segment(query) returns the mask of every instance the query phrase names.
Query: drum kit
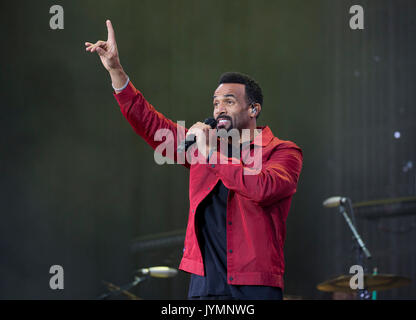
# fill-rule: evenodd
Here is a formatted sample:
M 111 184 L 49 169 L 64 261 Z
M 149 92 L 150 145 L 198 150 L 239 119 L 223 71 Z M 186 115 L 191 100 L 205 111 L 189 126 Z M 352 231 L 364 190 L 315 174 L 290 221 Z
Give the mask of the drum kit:
M 337 296 L 343 299 L 352 299 L 357 298 L 363 300 L 376 299 L 376 292 L 406 286 L 411 283 L 411 279 L 407 277 L 391 274 L 377 274 L 376 269 L 373 274 L 362 274 L 362 279 L 363 285 L 362 289 L 358 289 L 351 285 L 352 279 L 356 275 L 342 275 L 325 281 L 317 285 L 317 289 L 324 292 L 332 292 L 335 298 Z M 355 226 L 355 220 L 352 202 L 349 198 L 343 197 L 332 197 L 327 199 L 323 202 L 323 206 L 329 208 L 339 207 L 340 212 L 351 230 L 357 251 L 356 261 L 358 266 L 364 266 L 363 258 L 371 259 L 371 255 Z M 383 204 L 387 201 L 372 201 L 374 202 L 362 204 L 363 207 L 366 207 Z M 346 207 L 349 208 L 352 219 L 347 215 Z M 393 202 L 388 200 L 388 203 Z M 414 199 L 409 199 L 413 201 Z
M 167 266 L 156 266 L 154 267 L 144 268 L 136 270 L 136 274 L 133 281 L 127 284 L 120 287 L 109 282 L 103 281 L 109 291 L 97 297 L 97 300 L 105 300 L 113 298 L 117 296 L 122 295 L 126 296 L 131 300 L 143 300 L 139 297 L 128 291 L 137 286 L 139 283 L 152 277 L 155 278 L 168 278 L 175 277 L 178 273 L 177 269 L 171 268 Z
M 363 278 L 364 278 L 365 289 L 370 292 L 387 290 L 404 286 L 408 285 L 412 282 L 409 278 L 391 274 L 379 274 L 375 275 L 371 274 L 364 274 Z M 351 279 L 353 275 L 341 275 L 337 277 L 323 282 L 317 285 L 317 289 L 321 291 L 328 292 L 336 292 L 353 293 L 357 291 L 357 289 L 352 289 L 350 285 Z
M 364 277 L 365 288 L 367 292 L 376 292 L 400 287 L 408 285 L 412 282 L 409 278 L 391 274 L 365 274 Z M 317 289 L 324 292 L 329 292 L 333 293 L 334 299 L 354 299 L 358 290 L 352 289 L 350 284 L 352 275 L 341 275 L 337 277 L 323 282 L 317 285 Z M 105 300 L 120 295 L 124 295 L 130 300 L 143 300 L 141 298 L 128 291 L 144 279 L 136 277 L 135 281 L 126 286 L 120 287 L 108 282 L 104 282 L 109 291 L 97 298 L 100 300 Z M 304 299 L 300 296 L 285 295 L 283 300 L 301 300 Z
M 362 286 L 359 289 L 352 285 L 353 278 L 358 276 L 353 274 L 341 275 L 318 284 L 316 288 L 320 291 L 325 292 L 331 292 L 335 300 L 358 299 L 363 300 L 376 299 L 377 292 L 401 287 L 409 285 L 412 282 L 410 278 L 392 274 L 377 274 L 376 268 L 373 274 L 369 274 L 361 273 Z M 353 240 L 357 251 L 356 260 L 356 266 L 361 267 L 364 271 L 364 258 L 371 259 L 371 254 L 358 232 L 356 226 L 352 202 L 349 198 L 343 197 L 332 197 L 327 199 L 323 202 L 323 206 L 329 208 L 339 207 L 340 212 L 344 218 L 353 235 Z M 126 285 L 120 287 L 108 282 L 104 283 L 109 291 L 97 298 L 101 300 L 112 298 L 119 295 L 123 295 L 132 300 L 143 300 L 128 291 L 143 281 L 151 277 L 162 278 L 169 278 L 177 275 L 177 270 L 164 266 L 146 268 L 137 270 L 138 275 L 134 277 L 134 281 Z M 284 300 L 303 300 L 301 296 L 284 295 Z M 363 203 L 358 206 L 365 207 L 373 206 L 379 203 L 373 202 Z M 347 214 L 347 208 L 349 209 L 351 217 Z M 403 202 L 403 199 L 397 199 L 397 202 Z M 415 201 L 416 198 L 404 200 Z M 182 241 L 183 235 L 181 231 L 180 236 Z M 382 200 L 381 205 L 387 202 Z M 154 246 L 154 238 L 151 245 Z M 143 246 L 141 241 L 139 244 Z

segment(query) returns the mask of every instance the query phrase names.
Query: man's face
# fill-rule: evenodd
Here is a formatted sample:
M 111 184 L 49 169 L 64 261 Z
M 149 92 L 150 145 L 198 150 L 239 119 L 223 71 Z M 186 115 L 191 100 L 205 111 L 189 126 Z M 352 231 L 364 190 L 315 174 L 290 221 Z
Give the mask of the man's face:
M 213 98 L 213 106 L 214 108 L 213 115 L 217 122 L 217 129 L 224 129 L 228 131 L 234 128 L 239 130 L 247 128 L 250 119 L 248 111 L 248 105 L 245 93 L 245 85 L 236 83 L 225 83 L 227 84 L 222 84 L 215 90 Z

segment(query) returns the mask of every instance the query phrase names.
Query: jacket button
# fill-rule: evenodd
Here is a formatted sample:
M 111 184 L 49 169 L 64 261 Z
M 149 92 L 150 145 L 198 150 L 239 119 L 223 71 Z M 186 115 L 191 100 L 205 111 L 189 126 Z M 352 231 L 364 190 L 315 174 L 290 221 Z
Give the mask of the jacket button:
M 215 164 L 212 164 L 211 167 L 214 168 L 215 168 Z
M 229 252 L 232 253 L 234 251 L 230 249 Z
M 233 277 L 230 277 L 229 280 L 232 281 L 233 281 Z
M 227 223 L 230 225 L 232 225 L 232 222 L 230 221 Z

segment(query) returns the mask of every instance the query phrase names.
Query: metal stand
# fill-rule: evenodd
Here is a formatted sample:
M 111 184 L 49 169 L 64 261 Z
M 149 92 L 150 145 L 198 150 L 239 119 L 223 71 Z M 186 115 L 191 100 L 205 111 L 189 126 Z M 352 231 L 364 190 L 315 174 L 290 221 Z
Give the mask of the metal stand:
M 140 283 L 141 282 L 151 277 L 149 276 L 151 275 L 148 275 L 140 277 L 136 276 L 135 275 L 134 281 L 126 285 L 122 286 L 117 290 L 112 291 L 101 295 L 96 299 L 98 300 L 105 300 L 109 298 L 117 296 L 130 289 L 134 287 Z
M 339 205 L 340 211 L 347 223 L 353 235 L 355 242 L 357 250 L 357 255 L 356 260 L 358 265 L 362 266 L 364 270 L 363 261 L 363 253 L 368 260 L 372 257 L 364 242 L 358 232 L 351 220 L 347 214 L 343 203 Z M 360 300 L 367 300 L 371 298 L 371 296 L 367 289 L 359 289 L 357 295 Z M 353 209 L 350 205 L 351 214 L 353 215 Z
M 362 262 L 362 252 L 364 253 L 367 259 L 371 259 L 371 255 L 369 251 L 366 247 L 365 244 L 360 236 L 357 231 L 355 227 L 351 221 L 345 210 L 345 207 L 342 205 L 339 206 L 341 212 L 345 219 L 353 234 L 354 238 L 356 241 L 358 245 L 359 250 L 358 253 L 358 262 Z M 352 207 L 351 210 L 353 210 Z

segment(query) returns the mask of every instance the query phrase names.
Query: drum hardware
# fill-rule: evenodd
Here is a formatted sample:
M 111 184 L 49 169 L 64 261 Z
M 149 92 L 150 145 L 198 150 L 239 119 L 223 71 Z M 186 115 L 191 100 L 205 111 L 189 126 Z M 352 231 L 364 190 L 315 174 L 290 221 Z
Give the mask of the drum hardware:
M 136 286 L 141 282 L 152 277 L 159 278 L 169 278 L 177 276 L 177 269 L 172 268 L 165 266 L 155 266 L 157 267 L 143 268 L 135 271 L 141 275 L 139 276 L 134 276 L 134 280 L 127 284 L 120 287 L 110 283 L 104 282 L 108 288 L 109 292 L 103 294 L 98 297 L 97 300 L 104 300 L 123 294 L 134 300 L 141 299 L 136 296 L 128 291 L 129 290 Z

